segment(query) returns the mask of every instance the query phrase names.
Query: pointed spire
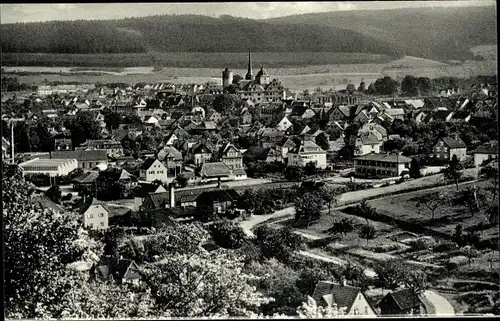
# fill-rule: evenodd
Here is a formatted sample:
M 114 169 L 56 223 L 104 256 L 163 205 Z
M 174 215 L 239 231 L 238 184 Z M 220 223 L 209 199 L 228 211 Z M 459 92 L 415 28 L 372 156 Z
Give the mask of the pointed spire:
M 251 54 L 250 47 L 249 49 L 248 56 L 248 60 L 247 73 L 245 77 L 246 80 L 253 80 L 254 78 L 252 72 Z

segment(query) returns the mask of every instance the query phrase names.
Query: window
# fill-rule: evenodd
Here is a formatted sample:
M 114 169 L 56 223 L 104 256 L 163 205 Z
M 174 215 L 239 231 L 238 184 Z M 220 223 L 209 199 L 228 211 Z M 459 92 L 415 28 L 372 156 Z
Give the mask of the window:
M 102 222 L 101 221 L 100 226 L 104 226 L 104 222 Z
M 365 315 L 369 314 L 368 313 L 368 306 L 365 306 Z
M 88 216 L 89 219 L 93 219 L 94 217 L 93 218 L 93 213 L 89 213 Z
M 91 228 L 93 228 L 93 223 L 90 223 L 87 225 Z
M 99 213 L 99 217 L 104 217 L 104 213 Z

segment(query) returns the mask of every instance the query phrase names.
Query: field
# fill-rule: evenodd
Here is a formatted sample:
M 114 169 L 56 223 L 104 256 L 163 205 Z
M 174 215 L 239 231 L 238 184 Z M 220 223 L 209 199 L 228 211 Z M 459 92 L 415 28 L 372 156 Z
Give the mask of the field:
M 471 76 L 496 74 L 496 60 L 472 61 L 454 65 L 449 65 L 434 61 L 411 57 L 405 57 L 392 61 L 384 57 L 362 54 L 354 54 L 349 58 L 345 54 L 327 53 L 256 53 L 251 55 L 255 74 L 262 65 L 272 78 L 278 78 L 289 90 L 301 92 L 306 89 L 313 90 L 319 87 L 326 89 L 333 88 L 337 90 L 344 89 L 349 82 L 358 85 L 361 81 L 372 83 L 378 78 L 388 75 L 401 81 L 405 75 L 433 78 L 447 76 L 466 78 Z M 123 57 L 121 66 L 100 64 L 96 60 L 95 55 L 79 55 L 78 59 L 71 55 L 64 55 L 68 61 L 65 65 L 63 60 L 58 61 L 53 55 L 39 55 L 51 63 L 44 66 L 40 63 L 34 67 L 28 58 L 23 58 L 24 64 L 17 67 L 8 65 L 9 60 L 5 60 L 6 53 L 2 55 L 3 74 L 17 77 L 22 84 L 38 85 L 46 81 L 75 81 L 85 83 L 104 83 L 121 82 L 133 85 L 139 82 L 168 82 L 176 84 L 187 83 L 221 83 L 221 71 L 226 65 L 232 68 L 234 74 L 246 75 L 247 54 L 226 53 L 222 54 L 190 53 L 185 55 L 177 54 L 171 58 L 171 63 L 163 64 L 163 71 L 153 71 L 153 62 L 146 62 L 143 67 L 131 67 L 129 66 L 141 66 L 125 55 L 110 55 L 101 59 L 112 61 Z M 82 65 L 86 64 L 88 68 L 73 69 Z M 78 64 L 72 60 L 83 61 Z
M 426 190 L 392 196 L 380 199 L 369 201 L 367 203 L 375 208 L 379 213 L 430 228 L 435 231 L 452 234 L 454 233 L 456 225 L 461 224 L 466 232 L 469 227 L 482 223 L 486 223 L 485 208 L 471 216 L 464 207 L 447 205 L 436 209 L 435 218 L 433 221 L 430 212 L 426 207 L 417 208 L 415 198 L 421 196 L 427 195 L 434 192 L 424 191 Z M 480 232 L 483 239 L 498 238 L 498 227 L 491 227 Z M 456 187 L 450 186 L 439 190 L 452 195 L 456 192 Z M 476 186 L 482 188 L 488 183 L 483 182 L 477 182 Z M 473 184 L 465 184 L 460 186 L 460 189 L 465 189 Z

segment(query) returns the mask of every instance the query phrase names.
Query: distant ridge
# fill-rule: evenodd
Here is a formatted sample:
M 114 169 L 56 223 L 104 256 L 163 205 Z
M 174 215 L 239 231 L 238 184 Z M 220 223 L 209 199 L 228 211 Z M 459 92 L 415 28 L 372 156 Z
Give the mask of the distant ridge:
M 11 24 L 0 24 L 0 38 L 2 53 L 72 53 L 89 54 L 112 53 L 187 52 L 245 52 L 250 45 L 255 52 L 322 52 L 345 53 L 351 52 L 386 55 L 396 58 L 410 56 L 442 61 L 473 59 L 472 47 L 496 44 L 496 12 L 493 7 L 460 7 L 456 8 L 422 8 L 379 10 L 343 11 L 297 15 L 264 20 L 257 20 L 225 16 L 217 18 L 200 15 L 163 15 L 115 20 L 101 20 L 57 21 L 41 23 Z

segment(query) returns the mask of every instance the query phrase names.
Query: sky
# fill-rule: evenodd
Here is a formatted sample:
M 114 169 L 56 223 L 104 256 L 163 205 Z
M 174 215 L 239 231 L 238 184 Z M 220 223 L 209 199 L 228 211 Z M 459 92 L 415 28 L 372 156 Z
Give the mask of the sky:
M 0 23 L 32 22 L 58 20 L 100 19 L 117 19 L 129 17 L 137 17 L 164 14 L 201 14 L 214 17 L 225 15 L 255 19 L 264 19 L 297 14 L 349 10 L 368 10 L 425 7 L 438 7 L 483 6 L 495 5 L 495 0 L 462 0 L 460 1 L 396 1 L 314 2 L 307 1 L 301 2 L 248 2 L 238 3 L 234 2 L 228 3 L 221 2 L 201 3 L 123 3 L 94 3 L 76 4 L 72 3 L 46 4 L 1 4 L 0 11 Z

